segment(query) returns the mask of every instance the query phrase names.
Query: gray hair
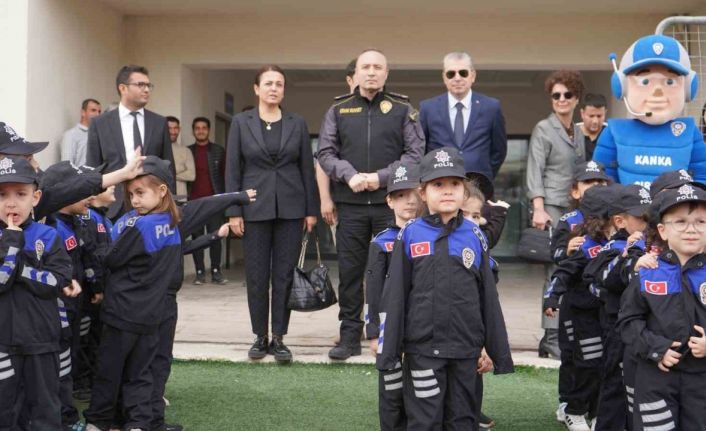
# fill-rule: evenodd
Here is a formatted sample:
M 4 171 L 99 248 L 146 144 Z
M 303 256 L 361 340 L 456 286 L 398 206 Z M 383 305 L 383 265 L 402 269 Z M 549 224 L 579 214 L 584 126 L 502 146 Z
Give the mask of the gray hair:
M 454 60 L 467 61 L 470 66 L 470 70 L 474 70 L 471 56 L 467 53 L 463 52 L 450 52 L 443 58 L 443 64 L 445 69 L 447 62 Z

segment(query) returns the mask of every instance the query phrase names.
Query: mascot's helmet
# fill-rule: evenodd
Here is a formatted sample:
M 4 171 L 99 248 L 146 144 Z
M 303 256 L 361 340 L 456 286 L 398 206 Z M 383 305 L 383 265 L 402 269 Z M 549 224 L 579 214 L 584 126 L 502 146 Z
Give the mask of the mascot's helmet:
M 614 73 L 611 81 L 611 85 L 614 96 L 619 99 L 625 97 L 626 85 L 625 80 L 627 75 L 645 66 L 657 64 L 665 66 L 680 75 L 686 76 L 685 95 L 686 102 L 691 101 L 696 95 L 698 88 L 698 78 L 696 74 L 691 68 L 691 64 L 688 53 L 684 47 L 674 38 L 661 35 L 649 35 L 639 39 L 630 46 L 621 59 L 619 70 Z

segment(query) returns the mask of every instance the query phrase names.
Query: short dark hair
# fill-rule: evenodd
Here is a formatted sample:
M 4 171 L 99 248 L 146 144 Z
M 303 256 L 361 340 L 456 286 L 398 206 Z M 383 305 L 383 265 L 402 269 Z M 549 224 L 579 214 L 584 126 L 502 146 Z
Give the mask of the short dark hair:
M 353 77 L 355 73 L 357 61 L 357 57 L 349 62 L 346 68 L 346 77 Z
M 355 60 L 355 65 L 357 69 L 357 61 L 360 56 L 368 52 L 375 52 L 380 54 L 384 57 L 386 58 L 386 56 L 380 49 L 372 47 L 370 47 L 361 51 L 358 55 Z
M 607 102 L 605 97 L 601 94 L 587 93 L 581 101 L 580 108 L 583 109 L 588 106 L 596 108 L 603 108 L 607 107 Z
M 81 105 L 81 109 L 85 111 L 88 107 L 89 103 L 94 103 L 98 105 L 100 105 L 100 102 L 95 99 L 91 98 L 86 98 L 88 99 L 83 100 Z
M 174 116 L 167 116 L 166 118 L 167 122 L 174 122 L 180 125 L 180 122 L 178 118 Z
M 262 66 L 258 71 L 255 77 L 254 83 L 259 86 L 260 84 L 261 78 L 264 73 L 269 71 L 273 71 L 281 74 L 283 77 L 286 84 L 286 76 L 284 72 L 278 65 L 270 64 L 268 65 Z
M 196 123 L 201 122 L 206 123 L 207 126 L 210 130 L 211 125 L 210 121 L 208 118 L 204 117 L 197 117 L 193 119 L 192 124 L 192 131 L 196 124 Z
M 545 83 L 545 91 L 550 95 L 555 84 L 561 84 L 565 85 L 569 91 L 573 92 L 575 97 L 580 100 L 583 94 L 584 88 L 584 84 L 580 72 L 573 70 L 559 70 L 550 74 Z
M 118 73 L 116 79 L 116 89 L 120 96 L 119 86 L 122 84 L 128 84 L 130 77 L 132 73 L 140 73 L 149 76 L 148 70 L 143 66 L 131 64 L 122 67 Z

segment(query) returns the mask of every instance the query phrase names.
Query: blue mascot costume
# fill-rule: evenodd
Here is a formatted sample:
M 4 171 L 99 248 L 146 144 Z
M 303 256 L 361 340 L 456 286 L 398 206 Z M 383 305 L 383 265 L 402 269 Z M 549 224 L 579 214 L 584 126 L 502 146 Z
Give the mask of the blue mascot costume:
M 692 117 L 681 117 L 685 104 L 694 98 L 698 89 L 698 78 L 693 70 L 686 50 L 679 42 L 669 36 L 652 35 L 639 38 L 622 57 L 619 70 L 615 63 L 615 54 L 610 55 L 615 70 L 611 81 L 613 96 L 624 101 L 630 118 L 609 120 L 608 125 L 600 135 L 593 159 L 605 165 L 606 173 L 622 184 L 636 184 L 649 187 L 653 179 L 665 171 L 684 169 L 690 171 L 696 181 L 706 182 L 706 148 L 701 132 Z

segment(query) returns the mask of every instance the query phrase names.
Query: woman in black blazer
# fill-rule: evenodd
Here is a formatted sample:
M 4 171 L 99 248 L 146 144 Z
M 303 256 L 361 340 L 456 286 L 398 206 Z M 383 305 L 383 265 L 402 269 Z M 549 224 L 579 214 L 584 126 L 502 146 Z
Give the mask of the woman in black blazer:
M 243 237 L 248 302 L 253 333 L 257 336 L 249 352 L 250 359 L 261 359 L 270 351 L 278 361 L 291 361 L 292 355 L 283 342 L 283 336 L 288 332 L 289 312 L 286 305 L 288 291 L 300 250 L 303 230 L 311 231 L 316 224 L 319 205 L 318 191 L 315 182 L 312 152 L 308 130 L 304 119 L 296 114 L 283 111 L 280 106 L 284 96 L 285 74 L 278 66 L 269 65 L 260 69 L 255 78 L 254 90 L 259 100 L 257 108 L 237 114 L 233 119 L 228 139 L 226 162 L 226 192 L 256 189 L 259 197 L 247 207 L 232 207 L 226 212 L 233 234 Z M 268 346 L 268 313 L 271 304 L 272 339 Z M 269 291 L 270 279 L 272 284 L 272 296 L 270 305 Z

